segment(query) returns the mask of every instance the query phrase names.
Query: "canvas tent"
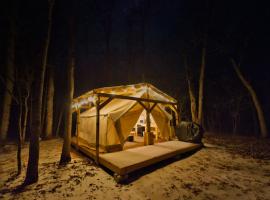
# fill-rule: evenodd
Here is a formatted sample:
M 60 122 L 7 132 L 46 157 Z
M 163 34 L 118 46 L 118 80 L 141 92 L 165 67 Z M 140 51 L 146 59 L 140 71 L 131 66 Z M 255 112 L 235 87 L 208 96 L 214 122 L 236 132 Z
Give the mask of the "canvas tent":
M 173 98 L 148 83 L 142 83 L 133 85 L 110 87 L 95 89 L 80 96 L 74 99 L 72 105 L 72 110 L 77 112 L 77 125 L 76 136 L 85 142 L 88 146 L 96 149 L 98 158 L 98 153 L 101 149 L 106 152 L 109 152 L 116 147 L 123 147 L 124 144 L 133 127 L 144 110 L 146 110 L 148 118 L 147 122 L 146 133 L 150 133 L 150 114 L 155 121 L 160 131 L 160 137 L 168 140 L 174 136 L 174 127 L 171 126 L 172 114 L 173 111 L 178 119 L 177 105 L 177 101 Z M 172 112 L 168 112 L 169 109 Z

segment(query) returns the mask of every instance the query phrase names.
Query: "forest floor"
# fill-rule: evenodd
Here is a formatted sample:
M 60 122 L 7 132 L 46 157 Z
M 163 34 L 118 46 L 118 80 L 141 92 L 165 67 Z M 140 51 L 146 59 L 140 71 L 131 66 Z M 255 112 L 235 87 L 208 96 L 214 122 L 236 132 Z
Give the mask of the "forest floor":
M 29 186 L 20 191 L 14 189 L 22 183 L 25 175 L 28 152 L 28 144 L 24 146 L 22 151 L 23 167 L 23 172 L 21 176 L 16 177 L 16 146 L 11 144 L 4 147 L 0 148 L 0 199 L 105 199 L 181 199 L 207 199 L 211 200 L 226 199 L 236 199 L 265 200 L 270 199 L 270 141 L 253 138 L 233 137 L 220 137 L 207 135 L 204 139 L 205 147 L 193 154 L 182 156 L 182 158 L 173 158 L 155 165 L 133 173 L 125 184 L 117 184 L 114 180 L 111 173 L 106 170 L 95 165 L 93 161 L 78 153 L 72 149 L 72 161 L 67 165 L 61 168 L 58 164 L 61 152 L 62 143 L 62 139 L 56 139 L 40 142 L 40 154 L 39 179 L 38 183 Z

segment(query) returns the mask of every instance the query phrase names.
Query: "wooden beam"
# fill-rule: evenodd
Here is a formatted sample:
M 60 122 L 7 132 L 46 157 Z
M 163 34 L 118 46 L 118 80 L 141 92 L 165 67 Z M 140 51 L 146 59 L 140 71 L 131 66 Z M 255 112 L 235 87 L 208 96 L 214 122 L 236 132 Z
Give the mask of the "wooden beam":
M 106 100 L 101 104 L 100 104 L 99 108 L 100 110 L 110 102 L 111 102 L 113 98 L 111 97 L 110 97 Z
M 150 109 L 149 110 L 150 114 L 151 112 L 157 104 L 158 103 L 154 103 Z
M 83 105 L 79 108 L 82 109 L 88 109 L 92 107 L 91 105 Z
M 145 103 L 143 103 L 139 100 L 136 101 L 146 110 L 149 109 L 143 104 Z
M 98 166 L 99 162 L 99 136 L 100 132 L 99 134 L 100 124 L 100 106 L 99 108 L 100 100 L 98 95 L 97 99 L 98 97 L 96 104 L 96 156 L 95 161 Z
M 83 105 L 78 108 L 74 108 L 72 109 L 72 113 L 79 111 L 77 110 L 85 109 L 89 109 L 93 107 L 90 105 Z
M 146 102 L 155 103 L 166 104 L 173 105 L 177 105 L 177 102 L 173 102 L 163 101 L 150 99 L 144 98 L 133 97 L 129 96 L 119 95 L 112 94 L 102 93 L 96 93 L 100 96 L 105 97 L 109 97 L 121 99 L 133 100 L 138 101 Z

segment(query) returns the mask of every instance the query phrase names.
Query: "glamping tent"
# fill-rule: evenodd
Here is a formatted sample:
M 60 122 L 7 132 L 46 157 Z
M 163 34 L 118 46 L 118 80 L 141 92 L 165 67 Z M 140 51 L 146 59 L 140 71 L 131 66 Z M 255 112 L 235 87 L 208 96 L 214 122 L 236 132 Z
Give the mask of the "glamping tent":
M 148 83 L 123 86 L 109 87 L 95 89 L 80 96 L 74 99 L 72 103 L 72 108 L 74 112 L 77 112 L 77 121 L 76 134 L 77 142 L 81 142 L 89 148 L 92 148 L 97 151 L 97 158 L 99 151 L 110 152 L 123 149 L 124 144 L 129 136 L 131 131 L 137 122 L 143 111 L 146 112 L 146 129 L 144 135 L 145 145 L 151 144 L 151 138 L 153 138 L 151 134 L 151 119 L 155 120 L 155 123 L 159 129 L 159 133 L 158 137 L 169 141 L 174 135 L 174 129 L 172 121 L 173 118 L 178 121 L 177 101 L 173 98 Z

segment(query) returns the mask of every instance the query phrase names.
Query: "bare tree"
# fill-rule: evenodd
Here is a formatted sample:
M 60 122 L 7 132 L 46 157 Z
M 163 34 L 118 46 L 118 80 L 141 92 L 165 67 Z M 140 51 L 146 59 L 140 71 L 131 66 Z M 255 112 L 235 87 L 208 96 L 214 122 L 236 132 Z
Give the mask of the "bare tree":
M 22 138 L 22 127 L 21 123 L 22 119 L 23 107 L 22 109 L 23 105 L 21 103 L 21 92 L 22 91 L 18 90 L 18 95 L 20 100 L 19 107 L 19 114 L 18 125 L 18 129 L 17 146 L 17 171 L 18 169 L 17 175 L 20 175 L 21 173 L 21 165 L 22 167 L 21 160 L 21 154 Z
M 25 90 L 26 93 L 24 97 L 24 102 L 23 100 L 24 106 L 24 114 L 22 128 L 22 143 L 26 142 L 25 141 L 26 131 L 27 126 L 28 112 L 29 114 L 28 100 L 31 92 L 31 88 L 32 80 L 31 78 L 30 82 L 25 83 L 27 84 L 25 88 L 26 92 Z
M 20 77 L 17 72 L 16 75 L 16 84 L 18 99 L 17 97 L 19 108 L 18 127 L 17 146 L 17 161 L 18 175 L 21 174 L 21 148 L 24 143 L 28 116 L 28 101 L 30 94 L 32 79 L 32 77 L 29 71 L 25 70 L 24 73 L 20 73 L 20 74 L 24 74 Z
M 39 150 L 39 139 L 41 131 L 41 119 L 42 103 L 43 93 L 44 81 L 45 71 L 47 64 L 48 50 L 50 42 L 51 31 L 52 21 L 52 13 L 54 5 L 54 0 L 48 0 L 48 7 L 49 5 L 48 14 L 48 26 L 47 33 L 43 49 L 43 52 L 41 64 L 40 68 L 37 70 L 35 87 L 36 86 L 34 93 L 34 99 L 35 101 L 33 105 L 33 124 L 31 132 L 30 141 L 29 153 L 29 157 L 26 175 L 23 186 L 24 185 L 28 185 L 34 183 L 38 181 L 38 172 Z
M 190 93 L 191 109 L 193 113 L 193 115 L 197 114 L 197 117 L 193 116 L 193 121 L 197 123 L 202 126 L 203 120 L 203 108 L 204 100 L 203 102 L 204 96 L 204 87 L 205 77 L 206 59 L 207 49 L 208 35 L 209 27 L 211 23 L 213 6 L 210 1 L 206 0 L 203 4 L 201 16 L 201 24 L 198 26 L 200 31 L 192 34 L 190 35 L 194 35 L 190 38 L 190 43 L 194 45 L 196 46 L 194 47 L 201 49 L 201 55 L 200 70 L 198 82 L 198 95 L 194 95 L 194 92 L 192 92 L 191 81 L 189 78 L 189 89 Z M 195 103 L 196 102 L 198 106 L 198 108 L 196 108 Z M 196 98 L 197 96 L 198 100 L 196 101 L 195 97 Z
M 204 89 L 205 70 L 206 56 L 206 37 L 202 48 L 201 63 L 200 70 L 199 87 L 198 104 L 198 124 L 202 125 L 203 111 L 203 107 Z
M 261 136 L 265 138 L 266 137 L 268 136 L 268 132 L 266 124 L 264 115 L 261 104 L 257 96 L 256 92 L 252 86 L 246 79 L 240 70 L 240 67 L 232 57 L 230 60 L 237 75 L 240 80 L 249 93 L 252 99 L 254 106 L 256 110 L 259 123 L 260 126 Z
M 74 16 L 70 15 L 69 26 L 69 44 L 68 57 L 67 78 L 67 87 L 68 93 L 66 103 L 66 112 L 64 132 L 64 139 L 61 156 L 60 161 L 60 165 L 66 164 L 66 163 L 70 162 L 71 158 L 70 151 L 71 145 L 71 141 L 72 121 L 72 112 L 71 105 L 73 97 L 74 89 L 74 77 L 75 57 L 75 52 L 74 54 L 75 46 L 74 23 Z
M 51 66 L 47 68 L 48 74 L 47 88 L 46 97 L 46 103 L 45 114 L 45 118 L 44 122 L 45 122 L 44 134 L 44 138 L 46 139 L 50 139 L 52 136 L 53 118 L 53 112 L 54 94 L 54 84 L 53 67 Z
M 42 103 L 43 107 L 42 105 L 41 116 L 41 133 L 40 137 L 43 139 L 45 139 L 45 135 L 44 131 L 46 127 L 45 119 L 46 117 L 47 100 L 47 94 L 48 86 L 46 78 L 47 67 L 49 66 L 46 66 L 44 78 L 44 83 L 43 94 Z
M 199 124 L 200 125 L 202 125 L 203 107 L 203 99 L 204 93 L 203 95 L 204 87 L 204 81 L 205 67 L 205 63 L 206 51 L 205 47 L 203 47 L 202 52 L 202 59 L 200 69 L 200 75 L 198 85 L 199 85 L 198 96 L 198 101 L 197 101 L 196 97 L 195 92 L 193 78 L 190 72 L 190 70 L 187 62 L 187 58 L 185 55 L 184 62 L 186 63 L 184 63 L 186 70 L 186 74 L 187 78 L 188 88 L 190 100 L 190 107 L 191 111 L 192 121 Z M 198 108 L 197 106 L 197 102 L 198 102 Z
M 197 106 L 196 99 L 194 89 L 193 83 L 189 69 L 187 62 L 187 56 L 184 56 L 184 63 L 186 70 L 186 75 L 188 86 L 188 90 L 190 101 L 190 105 L 192 121 L 196 123 L 198 123 L 198 121 Z
M 0 143 L 4 143 L 5 139 L 6 141 L 9 124 L 10 116 L 10 112 L 12 100 L 14 86 L 15 60 L 15 44 L 16 36 L 15 25 L 15 21 L 14 16 L 11 16 L 9 20 L 10 27 L 10 31 L 8 41 L 7 55 L 6 66 L 6 79 L 4 80 L 5 84 L 5 90 L 3 99 L 1 116 L 0 125 Z
M 23 76 L 18 78 L 19 84 L 17 87 L 18 89 L 18 94 L 19 104 L 22 105 L 22 115 L 19 119 L 21 120 L 21 130 L 22 144 L 24 143 L 26 134 L 26 130 L 27 126 L 29 109 L 28 105 L 28 101 L 30 96 L 33 78 L 33 75 L 31 70 L 28 69 L 21 73 Z

